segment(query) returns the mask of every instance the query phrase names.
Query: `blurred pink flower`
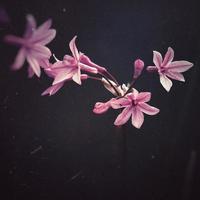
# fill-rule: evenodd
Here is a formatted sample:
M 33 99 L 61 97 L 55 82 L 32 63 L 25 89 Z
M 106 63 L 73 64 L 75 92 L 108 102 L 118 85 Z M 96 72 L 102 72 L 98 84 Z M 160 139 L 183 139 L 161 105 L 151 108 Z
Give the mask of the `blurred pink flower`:
M 114 123 L 117 127 L 118 126 L 125 124 L 129 119 L 132 115 L 132 125 L 137 128 L 139 129 L 142 125 L 144 121 L 144 117 L 143 113 L 150 115 L 154 115 L 158 113 L 159 111 L 160 110 L 147 104 L 146 102 L 150 101 L 151 97 L 151 93 L 149 92 L 143 92 L 139 93 L 136 89 L 133 89 L 133 92 L 128 94 L 124 97 L 111 102 L 111 106 L 113 109 L 117 109 L 124 108 L 122 112 L 119 114 Z
M 178 61 L 172 61 L 174 57 L 174 52 L 172 48 L 170 47 L 169 46 L 168 50 L 165 55 L 164 60 L 163 60 L 162 56 L 159 52 L 155 51 L 153 51 L 153 61 L 155 65 L 156 66 L 148 66 L 147 69 L 149 71 L 158 71 L 160 78 L 160 82 L 165 89 L 169 92 L 172 86 L 172 82 L 169 78 L 180 81 L 185 81 L 184 77 L 181 73 L 186 71 L 192 67 L 193 65 L 193 63 L 184 60 Z
M 36 22 L 33 16 L 31 15 L 27 15 L 26 20 L 27 18 L 27 23 L 25 32 L 23 36 L 24 37 L 20 37 L 12 35 L 8 35 L 5 37 L 5 41 L 12 44 L 19 45 L 21 48 L 18 53 L 12 66 L 12 69 L 16 70 L 20 69 L 23 65 L 26 59 L 29 65 L 29 77 L 30 77 L 34 74 L 35 74 L 39 77 L 40 77 L 41 71 L 40 66 L 41 68 L 42 63 L 49 59 L 51 55 L 51 51 L 45 46 L 53 40 L 56 34 L 56 30 L 54 29 L 50 29 L 52 22 L 50 19 L 45 22 L 37 28 L 36 27 Z

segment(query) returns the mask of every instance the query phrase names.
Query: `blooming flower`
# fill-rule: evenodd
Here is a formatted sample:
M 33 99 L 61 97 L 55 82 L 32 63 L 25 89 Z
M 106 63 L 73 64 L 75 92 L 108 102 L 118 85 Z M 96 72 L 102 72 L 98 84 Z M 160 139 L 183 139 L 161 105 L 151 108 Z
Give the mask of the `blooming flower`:
M 129 93 L 124 97 L 116 100 L 111 103 L 111 107 L 114 109 L 124 108 L 122 112 L 119 114 L 114 123 L 117 127 L 118 126 L 125 124 L 129 119 L 132 115 L 132 125 L 137 128 L 139 129 L 142 125 L 144 121 L 144 115 L 143 113 L 150 115 L 154 115 L 158 113 L 159 111 L 160 110 L 147 104 L 146 102 L 150 101 L 151 97 L 151 93 L 149 92 L 142 92 L 140 93 L 135 89 L 134 88 L 132 93 Z
M 33 16 L 31 15 L 27 15 L 26 20 L 27 18 L 27 23 L 25 32 L 23 36 L 24 37 L 20 37 L 12 35 L 8 35 L 5 37 L 5 41 L 9 43 L 19 45 L 21 48 L 18 53 L 12 66 L 12 69 L 16 70 L 20 69 L 23 65 L 26 59 L 29 65 L 29 76 L 33 76 L 33 73 L 40 77 L 41 71 L 40 67 L 44 61 L 49 59 L 51 55 L 51 51 L 45 46 L 53 40 L 56 34 L 56 30 L 54 29 L 50 29 L 52 22 L 51 20 L 48 20 L 41 25 L 37 28 L 36 27 L 36 22 Z
M 148 66 L 147 69 L 149 71 L 158 71 L 160 78 L 160 82 L 165 89 L 169 92 L 172 86 L 172 82 L 169 78 L 180 81 L 185 81 L 184 77 L 181 73 L 186 71 L 192 67 L 193 65 L 193 63 L 184 60 L 178 61 L 172 61 L 174 57 L 174 52 L 172 48 L 170 47 L 169 46 L 168 50 L 165 55 L 164 60 L 163 60 L 162 56 L 159 52 L 155 51 L 153 51 L 153 61 L 155 65 L 156 66 Z
M 81 71 L 83 71 L 91 73 L 96 74 L 99 72 L 107 71 L 106 70 L 105 68 L 98 65 L 91 61 L 89 57 L 88 57 L 82 53 L 78 51 L 75 41 L 76 41 L 77 36 L 76 36 L 70 41 L 69 46 L 72 53 L 72 56 L 68 55 L 65 55 L 64 58 L 65 64 L 66 62 L 68 66 L 69 64 L 72 70 L 73 67 L 73 73 L 72 80 L 81 85 Z
M 68 81 L 72 80 L 75 73 L 76 73 L 77 69 L 70 65 L 70 63 L 64 59 L 63 61 L 59 61 L 59 60 L 53 64 L 49 63 L 46 63 L 46 67 L 44 69 L 45 73 L 50 77 L 55 79 L 54 80 L 51 86 L 45 90 L 42 94 L 42 95 L 46 95 L 49 94 L 50 96 L 54 94 L 60 89 L 61 89 L 65 82 Z M 81 74 L 80 77 L 81 80 L 83 80 L 87 79 L 88 76 L 85 74 Z

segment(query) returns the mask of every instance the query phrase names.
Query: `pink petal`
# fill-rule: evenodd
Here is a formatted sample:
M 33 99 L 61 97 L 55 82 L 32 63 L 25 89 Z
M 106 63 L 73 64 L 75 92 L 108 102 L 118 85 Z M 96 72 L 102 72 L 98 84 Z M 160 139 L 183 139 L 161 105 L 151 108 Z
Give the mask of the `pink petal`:
M 140 110 L 141 111 L 146 114 L 149 115 L 157 115 L 155 114 L 159 113 L 159 109 L 149 105 L 146 103 L 140 103 L 139 102 L 138 107 Z
M 74 70 L 69 73 L 68 71 L 64 72 L 66 71 L 62 71 L 58 74 L 56 76 L 52 85 L 55 85 L 62 82 L 72 78 L 72 77 L 74 74 Z
M 131 116 L 132 112 L 132 106 L 127 106 L 129 107 L 124 108 L 122 112 L 119 114 L 114 123 L 114 125 L 119 126 L 124 124 L 128 121 Z
M 49 59 L 51 55 L 51 51 L 46 47 L 39 44 L 36 44 L 32 46 L 31 51 L 32 56 L 37 57 L 35 58 Z
M 39 39 L 40 38 L 45 34 L 46 34 L 46 33 L 51 26 L 52 24 L 52 20 L 50 19 L 48 20 L 41 25 L 34 31 L 32 36 L 34 39 L 35 40 Z
M 132 105 L 132 101 L 131 101 L 125 97 L 124 98 L 116 99 L 116 100 L 111 102 L 111 106 L 113 109 L 117 109 L 125 107 L 130 106 Z
M 165 66 L 172 62 L 172 61 L 174 57 L 174 52 L 172 48 L 170 47 L 169 46 L 167 53 L 165 55 L 164 60 L 162 64 L 162 66 Z
M 149 92 L 140 92 L 137 97 L 137 102 L 146 102 L 150 101 L 151 97 L 151 93 Z
M 79 53 L 75 43 L 76 37 L 77 39 L 77 36 L 73 36 L 75 37 L 70 41 L 69 46 L 72 53 L 72 54 L 77 61 L 79 60 Z
M 132 110 L 132 125 L 135 127 L 139 129 L 142 125 L 144 121 L 144 116 L 142 112 L 136 107 Z
M 98 65 L 91 61 L 90 58 L 82 53 L 81 52 L 80 58 L 80 62 L 84 64 L 88 65 L 95 68 L 100 72 L 104 72 L 107 70 L 105 68 Z
M 77 72 L 74 74 L 72 78 L 74 82 L 78 83 L 77 84 L 81 85 L 81 80 L 80 76 L 81 76 L 80 68 L 78 68 Z
M 159 67 L 157 68 L 161 67 L 162 63 L 162 56 L 159 52 L 155 51 L 153 51 L 153 61 L 156 67 Z
M 172 86 L 172 82 L 169 78 L 168 79 L 166 75 L 160 74 L 160 82 L 167 92 L 169 92 Z
M 59 88 L 60 90 L 61 88 L 64 84 L 65 83 L 60 83 L 55 85 L 54 85 L 46 89 L 41 95 L 43 96 L 49 94 L 49 96 L 54 95 L 57 91 L 58 93 Z
M 98 72 L 96 68 L 92 67 L 89 66 L 82 63 L 79 63 L 79 64 L 81 68 L 81 70 L 91 73 L 97 74 Z
M 27 38 L 31 36 L 33 32 L 34 30 L 35 32 L 36 26 L 36 21 L 34 17 L 35 16 L 33 16 L 29 14 L 26 16 L 27 23 L 26 26 L 26 30 L 24 34 L 24 37 Z
M 97 102 L 94 107 L 93 112 L 97 114 L 101 114 L 106 112 L 110 107 L 109 103 L 105 102 L 107 103 L 100 102 Z
M 38 61 L 34 58 L 29 55 L 27 55 L 27 60 L 30 66 L 33 70 L 35 74 L 39 77 L 40 77 L 41 73 L 41 71 Z
M 180 73 L 178 72 L 171 72 L 169 71 L 164 74 L 171 78 L 175 80 L 176 80 L 180 81 L 185 82 L 184 76 Z
M 39 37 L 38 35 L 36 38 L 32 38 L 32 39 L 31 41 L 35 43 L 37 43 L 43 45 L 47 45 L 49 43 L 55 38 L 56 34 L 56 30 L 55 29 L 51 29 L 49 30 L 44 34 Z
M 181 60 L 183 61 L 175 61 L 170 64 L 168 68 L 168 70 L 169 68 L 171 72 L 184 72 L 190 69 L 193 65 L 193 63 L 187 61 Z
M 11 67 L 13 70 L 17 70 L 21 68 L 23 65 L 25 61 L 26 55 L 26 50 L 23 48 L 21 48 L 18 53 L 16 57 L 14 62 Z

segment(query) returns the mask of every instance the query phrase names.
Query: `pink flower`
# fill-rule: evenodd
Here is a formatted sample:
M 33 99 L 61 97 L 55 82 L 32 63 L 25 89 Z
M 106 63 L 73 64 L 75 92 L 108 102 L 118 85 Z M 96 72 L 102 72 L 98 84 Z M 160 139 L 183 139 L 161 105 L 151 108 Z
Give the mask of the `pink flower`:
M 47 75 L 52 78 L 54 78 L 54 80 L 51 86 L 45 90 L 42 94 L 42 95 L 46 95 L 49 94 L 50 96 L 54 94 L 60 89 L 61 89 L 65 82 L 67 81 L 71 81 L 73 78 L 74 74 L 78 73 L 77 72 L 77 68 L 74 68 L 76 67 L 70 65 L 70 63 L 64 59 L 63 61 L 58 61 L 53 64 L 49 63 L 49 67 L 45 67 L 44 70 Z M 89 77 L 85 74 L 81 74 L 80 77 L 81 80 L 84 80 L 88 78 Z
M 146 102 L 150 101 L 151 97 L 151 93 L 149 92 L 143 92 L 139 93 L 136 89 L 133 89 L 133 92 L 128 94 L 124 97 L 114 101 L 111 103 L 111 107 L 114 109 L 124 108 L 122 112 L 119 114 L 114 123 L 117 127 L 118 126 L 125 124 L 129 119 L 132 115 L 132 125 L 137 128 L 139 129 L 142 125 L 144 121 L 144 117 L 143 113 L 150 115 L 154 115 L 158 113 L 159 111 L 160 110 L 147 104 Z
M 172 48 L 170 47 L 169 46 L 168 50 L 165 55 L 164 60 L 163 60 L 162 56 L 159 52 L 155 51 L 153 51 L 153 61 L 155 65 L 156 66 L 151 66 L 147 67 L 147 70 L 150 71 L 158 71 L 160 78 L 160 82 L 165 89 L 169 92 L 172 86 L 172 82 L 169 78 L 180 81 L 185 81 L 184 77 L 181 73 L 186 71 L 192 67 L 193 65 L 194 64 L 184 60 L 178 61 L 172 61 L 174 57 L 174 52 Z
M 80 85 L 81 85 L 81 71 L 89 72 L 90 73 L 97 74 L 98 72 L 102 72 L 106 70 L 106 69 L 92 62 L 87 56 L 82 53 L 78 51 L 75 41 L 76 41 L 77 36 L 76 36 L 70 41 L 69 46 L 72 53 L 72 56 L 68 55 L 65 55 L 64 58 L 65 63 L 71 67 L 72 69 L 73 67 L 73 78 L 72 76 L 73 81 L 74 81 Z
M 56 30 L 54 29 L 50 29 L 52 22 L 51 20 L 48 20 L 42 24 L 42 25 L 37 28 L 36 27 L 36 22 L 33 16 L 31 15 L 27 15 L 26 20 L 27 18 L 27 23 L 25 32 L 23 36 L 23 37 L 14 36 L 12 35 L 8 35 L 5 37 L 5 41 L 12 44 L 19 45 L 21 48 L 18 53 L 12 66 L 12 69 L 16 70 L 20 69 L 23 65 L 26 59 L 28 63 L 30 68 L 29 71 L 29 76 L 33 76 L 33 73 L 40 77 L 41 71 L 40 67 L 44 61 L 49 59 L 51 55 L 51 51 L 45 46 L 53 40 L 56 34 Z
M 136 61 L 135 59 L 134 66 L 134 74 L 133 78 L 136 79 L 140 76 L 144 67 L 144 62 L 142 60 L 138 59 Z

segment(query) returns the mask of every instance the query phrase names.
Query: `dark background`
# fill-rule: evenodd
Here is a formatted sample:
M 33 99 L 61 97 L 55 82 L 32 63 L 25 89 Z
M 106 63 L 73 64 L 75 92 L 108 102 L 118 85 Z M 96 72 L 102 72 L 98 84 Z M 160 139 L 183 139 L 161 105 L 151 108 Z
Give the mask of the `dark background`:
M 53 26 L 57 31 L 57 37 L 49 46 L 60 60 L 64 54 L 69 53 L 68 43 L 74 35 L 78 35 L 77 47 L 99 64 L 105 66 L 122 82 L 127 82 L 131 80 L 133 68 L 133 61 L 138 57 L 143 59 L 147 65 L 152 65 L 152 51 L 157 50 L 164 54 L 170 45 L 175 51 L 175 60 L 185 59 L 194 63 L 194 67 L 183 75 L 187 78 L 185 83 L 175 81 L 170 93 L 165 92 L 158 80 L 158 76 L 145 73 L 137 83 L 135 87 L 141 91 L 152 91 L 151 105 L 158 107 L 161 111 L 157 116 L 151 117 L 146 116 L 142 128 L 138 130 L 131 126 L 130 120 L 124 127 L 116 128 L 113 124 L 118 112 L 111 110 L 104 115 L 97 116 L 91 111 L 96 101 L 105 101 L 112 96 L 97 82 L 88 79 L 81 87 L 71 82 L 52 97 L 40 97 L 41 92 L 47 88 L 52 81 L 44 75 L 40 78 L 27 79 L 27 72 L 25 67 L 19 72 L 12 72 L 8 69 L 17 52 L 17 48 L 1 43 L 0 48 L 0 167 L 0 199 L 5 200 L 85 200 L 89 199 L 96 200 L 118 199 L 129 200 L 195 200 L 200 199 L 200 169 L 199 133 L 200 67 L 200 15 L 198 1 L 94 1 L 43 0 L 41 1 L 5 1 L 0 3 L 7 11 L 11 20 L 11 24 L 2 26 L 0 32 L 2 38 L 7 33 L 22 35 L 25 23 L 25 17 L 26 13 L 32 13 L 40 24 L 50 17 L 53 21 Z

